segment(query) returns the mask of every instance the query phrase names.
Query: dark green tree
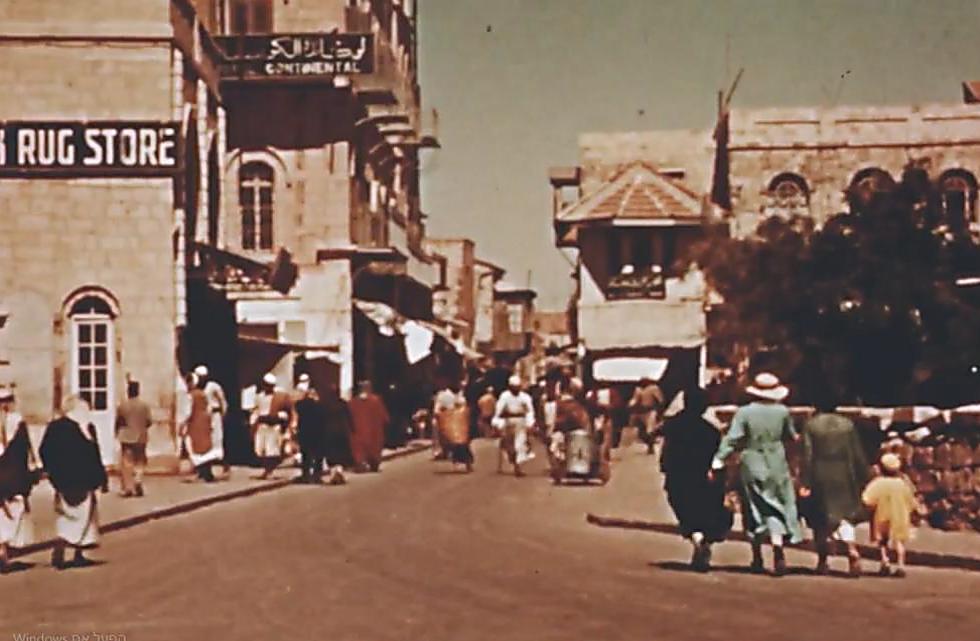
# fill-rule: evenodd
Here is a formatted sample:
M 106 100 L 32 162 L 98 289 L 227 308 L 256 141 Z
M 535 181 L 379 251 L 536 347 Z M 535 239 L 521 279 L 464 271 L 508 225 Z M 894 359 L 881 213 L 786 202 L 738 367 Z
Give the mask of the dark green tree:
M 944 405 L 980 401 L 980 377 L 972 371 L 980 362 L 980 309 L 968 301 L 956 283 L 957 277 L 980 273 L 980 251 L 969 235 L 965 221 L 947 219 L 941 199 L 923 168 L 908 167 L 898 185 L 888 191 L 848 193 L 850 211 L 833 217 L 818 229 L 809 218 L 771 218 L 763 222 L 753 238 L 733 239 L 722 233 L 709 233 L 704 243 L 695 248 L 692 257 L 704 268 L 707 280 L 726 301 L 718 323 L 712 329 L 717 337 L 740 346 L 742 353 L 752 356 L 768 355 L 767 365 L 795 386 L 797 400 L 812 399 L 815 394 L 832 392 L 840 401 L 873 404 L 904 404 L 922 402 Z

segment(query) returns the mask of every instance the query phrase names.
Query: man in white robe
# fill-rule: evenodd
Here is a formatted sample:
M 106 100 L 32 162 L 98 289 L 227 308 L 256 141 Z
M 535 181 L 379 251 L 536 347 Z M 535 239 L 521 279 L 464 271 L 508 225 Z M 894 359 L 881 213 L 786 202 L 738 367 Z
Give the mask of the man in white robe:
M 23 548 L 34 541 L 34 531 L 28 496 L 33 483 L 32 476 L 37 467 L 36 459 L 27 430 L 27 426 L 21 415 L 16 411 L 14 393 L 9 387 L 0 388 L 0 458 L 4 465 L 4 480 L 10 483 L 10 487 L 3 487 L 0 497 L 0 573 L 4 573 L 8 567 L 10 548 Z
M 523 391 L 520 378 L 513 375 L 508 382 L 508 388 L 499 397 L 493 422 L 494 427 L 503 431 L 499 446 L 498 463 L 498 472 L 502 470 L 504 456 L 506 455 L 514 467 L 515 476 L 524 476 L 520 465 L 534 457 L 527 437 L 528 430 L 533 426 L 535 418 L 534 404 L 529 394 Z

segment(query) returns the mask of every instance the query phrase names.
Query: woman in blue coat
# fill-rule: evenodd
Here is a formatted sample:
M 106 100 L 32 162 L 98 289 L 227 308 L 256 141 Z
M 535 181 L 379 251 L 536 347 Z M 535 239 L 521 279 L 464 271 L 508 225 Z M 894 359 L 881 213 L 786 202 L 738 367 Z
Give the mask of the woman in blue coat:
M 761 373 L 745 391 L 755 399 L 737 411 L 727 432 L 724 436 L 712 463 L 712 473 L 723 468 L 726 460 L 737 450 L 741 452 L 741 479 L 744 529 L 752 536 L 752 572 L 763 572 L 762 543 L 767 537 L 773 548 L 773 566 L 775 575 L 782 576 L 786 571 L 783 543 L 799 543 L 803 539 L 796 501 L 795 491 L 783 442 L 798 439 L 788 408 L 782 403 L 788 395 L 788 390 L 772 373 Z

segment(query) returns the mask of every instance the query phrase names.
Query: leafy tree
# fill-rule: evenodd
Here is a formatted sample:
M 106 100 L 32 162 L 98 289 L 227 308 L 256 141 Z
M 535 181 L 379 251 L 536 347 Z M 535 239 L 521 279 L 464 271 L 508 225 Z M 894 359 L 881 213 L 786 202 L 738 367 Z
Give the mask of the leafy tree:
M 794 386 L 797 400 L 812 400 L 815 394 L 830 393 L 843 402 L 878 404 L 932 403 L 946 406 L 980 400 L 980 376 L 971 371 L 980 363 L 980 308 L 967 301 L 955 281 L 959 275 L 980 273 L 980 250 L 970 237 L 964 221 L 946 220 L 940 197 L 923 169 L 909 166 L 893 190 L 847 194 L 851 212 L 836 215 L 818 229 L 809 218 L 770 218 L 762 223 L 752 238 L 736 239 L 711 231 L 690 257 L 703 267 L 708 281 L 726 302 L 718 323 L 712 329 L 717 337 L 736 344 L 758 364 L 766 356 L 766 367 L 776 371 Z

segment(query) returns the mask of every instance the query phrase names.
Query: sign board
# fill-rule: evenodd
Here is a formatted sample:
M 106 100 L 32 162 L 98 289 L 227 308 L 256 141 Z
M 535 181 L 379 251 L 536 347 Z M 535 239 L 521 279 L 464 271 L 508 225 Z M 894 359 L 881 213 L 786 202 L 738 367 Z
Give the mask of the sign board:
M 374 34 L 334 33 L 330 34 L 299 34 L 249 35 L 218 37 L 217 41 L 230 62 L 222 66 L 222 77 L 227 78 L 260 78 L 320 76 L 370 74 L 375 70 Z
M 610 279 L 607 290 L 607 297 L 611 300 L 634 299 L 664 299 L 666 294 L 666 286 L 663 274 L 655 272 L 628 274 L 622 274 L 614 276 Z
M 166 177 L 174 175 L 181 166 L 182 149 L 179 124 L 172 122 L 143 121 L 13 121 L 0 123 L 0 177 L 22 177 L 47 176 L 70 177 Z

